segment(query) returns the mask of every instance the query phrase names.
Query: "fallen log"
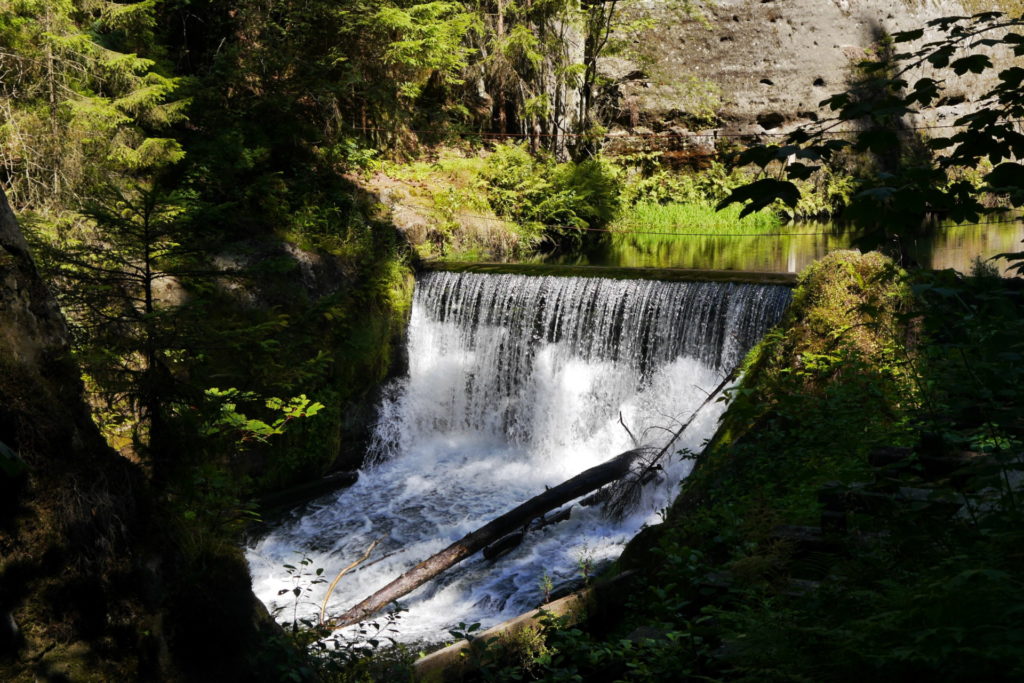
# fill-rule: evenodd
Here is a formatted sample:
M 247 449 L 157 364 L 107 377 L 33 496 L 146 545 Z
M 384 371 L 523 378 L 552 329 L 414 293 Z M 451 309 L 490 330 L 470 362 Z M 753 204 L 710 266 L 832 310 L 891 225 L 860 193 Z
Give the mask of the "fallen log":
M 483 556 L 490 561 L 495 561 L 520 545 L 525 536 L 527 531 L 532 532 L 541 530 L 549 526 L 571 519 L 572 507 L 571 505 L 556 512 L 549 517 L 538 517 L 528 527 L 524 527 L 503 537 L 483 549 Z
M 541 631 L 548 619 L 555 618 L 568 627 L 588 623 L 592 627 L 619 617 L 625 607 L 626 597 L 631 594 L 629 587 L 638 576 L 633 572 L 627 571 L 574 592 L 566 596 L 547 603 L 473 635 L 471 640 L 464 639 L 421 658 L 413 664 L 413 681 L 421 683 L 440 683 L 466 680 L 488 660 L 484 654 L 492 645 L 500 650 L 514 641 L 514 636 L 527 629 Z
M 483 553 L 484 558 L 491 562 L 495 561 L 520 545 L 525 536 L 525 530 L 521 529 L 505 536 L 494 543 L 484 548 Z
M 420 563 L 378 591 L 344 613 L 328 622 L 332 627 L 343 627 L 363 621 L 452 566 L 523 526 L 533 519 L 552 509 L 619 479 L 629 473 L 632 464 L 642 451 L 632 450 L 585 471 L 529 500 L 464 537 L 428 559 Z

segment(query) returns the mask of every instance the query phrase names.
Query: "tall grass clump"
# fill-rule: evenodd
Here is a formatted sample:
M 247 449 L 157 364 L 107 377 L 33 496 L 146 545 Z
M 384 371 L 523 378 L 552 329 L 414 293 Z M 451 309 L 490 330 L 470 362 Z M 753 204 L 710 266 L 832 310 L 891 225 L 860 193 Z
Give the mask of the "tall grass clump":
M 627 179 L 622 192 L 622 209 L 612 227 L 616 232 L 641 233 L 645 232 L 675 234 L 707 233 L 729 235 L 777 231 L 783 221 L 779 215 L 769 209 L 739 219 L 739 211 L 729 208 L 719 213 L 714 207 L 735 188 L 748 181 L 746 174 L 716 162 L 704 169 L 686 172 L 674 171 L 661 167 L 657 155 L 640 155 L 621 159 Z
M 679 234 L 708 233 L 730 235 L 771 232 L 778 231 L 782 224 L 780 217 L 772 212 L 762 211 L 740 218 L 738 208 L 731 206 L 719 212 L 710 203 L 702 202 L 660 204 L 654 202 L 644 201 L 625 209 L 620 218 L 612 224 L 612 229 L 618 232 L 627 232 L 667 234 Z

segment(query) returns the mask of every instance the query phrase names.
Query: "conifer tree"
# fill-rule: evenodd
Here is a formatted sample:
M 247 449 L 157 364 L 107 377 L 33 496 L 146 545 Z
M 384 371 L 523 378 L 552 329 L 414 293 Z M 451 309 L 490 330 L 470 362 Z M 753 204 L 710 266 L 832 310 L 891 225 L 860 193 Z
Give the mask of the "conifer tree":
M 159 438 L 165 401 L 174 396 L 175 353 L 181 348 L 187 327 L 180 302 L 161 297 L 165 283 L 180 288 L 179 279 L 195 271 L 188 266 L 197 259 L 186 235 L 184 199 L 151 181 L 138 181 L 124 188 L 108 186 L 82 208 L 90 227 L 79 232 L 78 239 L 44 249 L 47 270 L 56 274 L 61 301 L 76 334 L 77 356 L 88 378 L 95 398 L 103 402 L 100 424 L 115 445 L 150 457 L 156 470 L 161 463 L 152 446 Z
M 179 81 L 157 72 L 155 60 L 140 56 L 142 50 L 152 50 L 155 0 L 123 4 L 104 0 L 0 0 L 0 143 L 0 180 L 8 189 L 14 207 L 56 211 L 80 204 L 93 190 L 128 172 L 151 169 L 181 158 L 183 152 L 175 140 L 155 134 L 183 116 L 183 102 L 171 100 Z

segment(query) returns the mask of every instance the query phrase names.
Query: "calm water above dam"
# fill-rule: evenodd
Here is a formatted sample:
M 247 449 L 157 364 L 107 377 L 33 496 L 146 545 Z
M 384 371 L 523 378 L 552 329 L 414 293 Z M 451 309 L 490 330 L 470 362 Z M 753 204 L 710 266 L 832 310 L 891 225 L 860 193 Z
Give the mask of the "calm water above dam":
M 806 223 L 786 226 L 780 229 L 780 235 L 745 235 L 700 236 L 652 234 L 614 234 L 602 243 L 576 253 L 557 255 L 546 259 L 547 263 L 562 265 L 594 265 L 624 267 L 689 268 L 780 272 L 798 272 L 815 260 L 834 250 L 851 248 L 856 244 L 859 232 L 827 223 Z M 934 234 L 911 239 L 908 244 L 909 255 L 921 266 L 933 269 L 952 268 L 966 274 L 976 258 L 986 259 L 1000 253 L 1024 250 L 1024 223 L 1010 222 L 966 226 L 942 225 Z M 996 266 L 1005 271 L 1006 261 L 998 261 Z

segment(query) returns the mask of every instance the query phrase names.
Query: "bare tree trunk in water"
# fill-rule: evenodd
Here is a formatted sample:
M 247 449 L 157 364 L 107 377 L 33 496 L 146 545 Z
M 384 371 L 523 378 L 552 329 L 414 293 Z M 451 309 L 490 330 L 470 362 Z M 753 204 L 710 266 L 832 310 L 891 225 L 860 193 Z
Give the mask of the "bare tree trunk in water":
M 342 627 L 356 623 L 368 618 L 449 568 L 548 511 L 623 477 L 630 472 L 631 464 L 642 454 L 642 450 L 630 450 L 600 465 L 589 469 L 529 500 L 464 537 L 430 558 L 420 563 L 340 616 L 327 622 L 334 627 Z

